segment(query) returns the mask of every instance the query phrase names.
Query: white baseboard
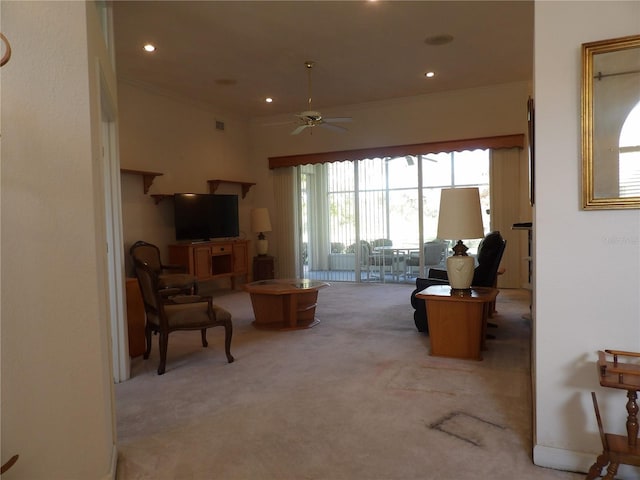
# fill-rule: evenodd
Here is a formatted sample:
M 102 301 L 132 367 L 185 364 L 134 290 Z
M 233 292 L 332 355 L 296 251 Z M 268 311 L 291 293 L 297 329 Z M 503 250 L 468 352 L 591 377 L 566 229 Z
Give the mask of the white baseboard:
M 117 465 L 118 457 L 117 444 L 112 444 L 112 450 L 110 468 L 109 472 L 103 477 L 103 480 L 116 480 L 117 474 Z
M 593 453 L 578 452 L 555 448 L 536 445 L 533 451 L 533 462 L 538 466 L 560 470 L 586 473 L 590 467 L 595 462 L 597 455 L 601 452 Z M 640 468 L 633 467 L 626 465 L 620 465 L 616 478 L 618 480 L 640 480 Z

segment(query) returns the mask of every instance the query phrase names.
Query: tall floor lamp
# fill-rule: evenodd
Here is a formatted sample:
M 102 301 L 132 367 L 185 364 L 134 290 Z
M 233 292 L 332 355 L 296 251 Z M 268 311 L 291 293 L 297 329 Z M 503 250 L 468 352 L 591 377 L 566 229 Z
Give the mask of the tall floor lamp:
M 272 230 L 269 213 L 267 208 L 254 208 L 251 212 L 251 228 L 254 233 L 259 233 L 256 245 L 256 250 L 258 255 L 263 256 L 267 254 L 268 248 L 268 242 L 264 235 L 264 232 L 269 232 Z
M 450 285 L 453 290 L 462 291 L 469 290 L 473 279 L 475 262 L 473 257 L 467 255 L 468 247 L 463 244 L 462 239 L 469 239 L 482 238 L 484 234 L 480 202 L 479 189 L 475 188 L 464 188 L 442 189 L 441 194 L 437 237 L 441 239 L 452 240 L 458 239 L 456 244 L 453 248 L 453 255 L 447 258 L 447 273 Z

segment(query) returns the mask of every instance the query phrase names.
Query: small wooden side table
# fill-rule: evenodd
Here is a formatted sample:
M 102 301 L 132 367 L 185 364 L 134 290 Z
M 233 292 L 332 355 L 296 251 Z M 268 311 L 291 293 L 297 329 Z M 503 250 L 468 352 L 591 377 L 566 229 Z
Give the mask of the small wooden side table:
M 481 352 L 484 346 L 487 320 L 491 306 L 498 293 L 498 289 L 486 287 L 473 287 L 468 291 L 455 291 L 448 285 L 435 285 L 427 288 L 418 293 L 415 297 L 425 299 L 430 340 L 431 355 L 469 359 L 482 360 Z
M 264 280 L 274 279 L 274 257 L 267 255 L 259 255 L 254 257 L 253 262 L 253 281 L 257 281 Z
M 595 462 L 590 468 L 585 480 L 592 480 L 599 477 L 604 467 L 607 466 L 607 472 L 603 479 L 613 480 L 620 464 L 640 466 L 640 446 L 638 442 L 639 425 L 637 416 L 638 412 L 637 393 L 640 389 L 640 366 L 636 362 L 640 357 L 640 353 L 607 349 L 598 353 L 599 358 L 597 363 L 600 385 L 604 387 L 626 390 L 627 394 L 626 410 L 628 414 L 626 424 L 627 435 L 620 435 L 604 432 L 595 392 L 591 392 L 600 435 L 603 447 L 603 453 L 598 456 Z M 626 362 L 619 361 L 619 357 L 625 357 L 630 361 Z

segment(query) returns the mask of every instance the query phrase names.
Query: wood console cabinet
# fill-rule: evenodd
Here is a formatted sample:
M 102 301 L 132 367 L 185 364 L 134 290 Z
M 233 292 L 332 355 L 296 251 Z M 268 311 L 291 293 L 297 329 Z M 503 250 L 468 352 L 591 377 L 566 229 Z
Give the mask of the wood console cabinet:
M 248 276 L 248 240 L 229 240 L 227 241 L 218 241 L 195 243 L 175 244 L 169 245 L 169 263 L 187 266 L 189 273 L 195 275 L 199 280 L 204 281 L 220 278 L 229 278 L 231 282 L 231 288 L 236 289 L 235 281 L 237 277 Z

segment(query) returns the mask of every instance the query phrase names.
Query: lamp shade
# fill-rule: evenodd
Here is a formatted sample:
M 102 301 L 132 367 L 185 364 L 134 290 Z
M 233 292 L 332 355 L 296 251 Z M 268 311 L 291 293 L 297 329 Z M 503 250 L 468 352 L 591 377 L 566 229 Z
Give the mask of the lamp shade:
M 252 231 L 258 233 L 265 232 L 269 232 L 272 230 L 269 213 L 267 208 L 255 208 L 252 209 L 250 218 Z
M 467 188 L 441 189 L 441 195 L 437 237 L 441 239 L 452 240 L 483 238 L 484 232 L 480 202 L 479 189 L 476 187 Z

